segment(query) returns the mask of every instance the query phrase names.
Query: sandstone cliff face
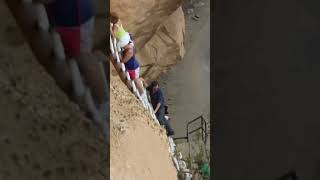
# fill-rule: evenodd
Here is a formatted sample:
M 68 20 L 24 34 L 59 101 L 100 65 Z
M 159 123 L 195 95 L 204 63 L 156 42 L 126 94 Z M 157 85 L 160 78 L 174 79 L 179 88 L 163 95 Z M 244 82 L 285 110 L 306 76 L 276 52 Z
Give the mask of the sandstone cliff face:
M 144 78 L 148 80 L 157 78 L 161 73 L 165 72 L 182 59 L 184 52 L 183 38 L 185 31 L 185 26 L 184 15 L 181 6 L 181 0 L 139 0 L 135 1 L 125 0 L 111 0 L 111 10 L 118 13 L 124 25 L 125 29 L 133 34 L 136 45 L 138 51 L 137 55 L 142 65 L 141 73 Z

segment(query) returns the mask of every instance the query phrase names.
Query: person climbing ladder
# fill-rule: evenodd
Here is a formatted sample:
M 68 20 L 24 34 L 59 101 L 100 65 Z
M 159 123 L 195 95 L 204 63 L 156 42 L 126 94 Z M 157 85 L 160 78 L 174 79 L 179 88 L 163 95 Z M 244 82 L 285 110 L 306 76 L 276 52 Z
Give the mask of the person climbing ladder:
M 133 45 L 133 42 L 132 37 L 130 33 L 125 31 L 121 22 L 118 15 L 116 13 L 112 12 L 110 14 L 110 18 L 112 30 L 111 32 L 114 37 L 116 37 L 117 41 L 117 46 L 122 48 L 126 45 L 130 43 Z
M 94 20 L 95 20 L 93 7 L 92 0 L 36 0 L 45 4 L 48 14 L 51 25 L 55 31 L 57 31 L 61 38 L 66 56 L 67 60 L 75 59 L 88 85 L 93 93 L 94 97 L 98 104 L 103 104 L 106 98 L 106 93 L 103 87 L 103 79 L 102 75 L 98 73 L 100 68 L 98 62 L 97 58 L 92 54 L 93 44 Z
M 125 66 L 129 74 L 130 78 L 134 81 L 139 92 L 140 96 L 142 96 L 144 100 L 147 100 L 146 95 L 146 93 L 143 87 L 141 79 L 139 78 L 140 70 L 140 64 L 138 60 L 135 55 L 135 51 L 134 46 L 130 43 L 123 47 L 122 57 L 121 62 L 124 63 Z
M 166 112 L 165 105 L 164 96 L 162 91 L 159 86 L 159 83 L 156 81 L 152 81 L 150 85 L 147 87 L 147 91 L 149 91 L 152 106 L 155 112 L 155 114 L 158 120 L 161 125 L 165 126 L 166 132 L 167 130 L 167 135 L 170 136 L 174 135 L 174 132 L 169 123 L 168 120 L 166 120 L 165 116 Z
M 73 92 L 71 96 L 77 101 L 90 118 L 95 119 L 95 123 L 101 128 L 106 141 L 108 141 L 108 130 L 107 117 L 108 111 L 107 107 L 108 97 L 108 91 L 106 87 L 105 77 L 106 75 L 102 69 L 100 64 L 102 57 L 98 51 L 92 53 L 94 42 L 93 43 L 94 23 L 95 19 L 92 0 L 36 0 L 37 3 L 43 3 L 46 7 L 47 12 L 51 28 L 51 30 L 57 32 L 62 42 L 66 61 L 74 71 L 74 67 L 78 67 L 81 73 L 80 78 L 73 78 L 72 80 L 74 83 L 72 87 Z M 84 82 L 86 87 L 88 87 L 90 95 L 87 94 L 88 91 L 79 91 L 79 81 Z M 89 96 L 92 96 L 93 103 L 88 103 L 90 100 Z M 78 77 L 75 72 L 73 77 Z M 94 111 L 95 108 L 98 111 Z
M 148 101 L 145 90 L 144 90 L 142 82 L 139 76 L 140 74 L 140 64 L 138 60 L 135 55 L 135 50 L 134 45 L 132 39 L 132 35 L 124 30 L 123 26 L 117 14 L 111 11 L 110 15 L 110 19 L 112 27 L 112 34 L 117 40 L 117 46 L 118 46 L 123 50 L 121 51 L 122 57 L 121 62 L 124 63 L 125 67 L 129 73 L 130 79 L 134 81 L 137 88 L 141 97 L 144 102 Z
M 140 71 L 140 64 L 138 60 L 135 56 L 135 51 L 133 41 L 132 41 L 130 33 L 129 33 L 125 31 L 121 22 L 117 14 L 113 12 L 110 13 L 110 18 L 112 29 L 111 33 L 117 40 L 117 47 L 118 45 L 122 49 L 121 54 L 122 52 L 122 57 L 121 61 L 125 66 L 129 74 L 130 78 L 130 79 L 134 81 L 139 92 L 140 96 L 142 96 L 145 101 L 147 99 L 146 94 L 143 87 L 141 80 L 139 77 Z

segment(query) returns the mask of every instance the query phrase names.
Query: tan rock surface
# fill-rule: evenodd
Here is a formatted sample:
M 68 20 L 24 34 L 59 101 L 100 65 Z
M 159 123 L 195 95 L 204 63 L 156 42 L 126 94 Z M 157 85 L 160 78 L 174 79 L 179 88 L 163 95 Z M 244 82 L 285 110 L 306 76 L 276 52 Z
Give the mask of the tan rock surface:
M 164 73 L 174 66 L 177 62 L 181 60 L 185 53 L 183 42 L 184 42 L 184 23 L 184 15 L 181 7 L 179 7 L 158 27 L 155 33 L 149 41 L 143 47 L 138 54 L 139 59 L 141 59 L 142 65 L 142 76 L 149 80 L 152 79 L 156 79 L 160 74 Z
M 138 52 L 137 54 L 142 66 L 141 72 L 144 78 L 148 80 L 156 78 L 162 73 L 168 70 L 180 60 L 181 60 L 184 54 L 184 49 L 183 40 L 185 29 L 185 24 L 183 12 L 181 6 L 182 1 L 178 0 L 140 0 L 136 1 L 122 0 L 111 0 L 111 11 L 117 12 L 124 25 L 125 29 L 132 33 L 137 47 Z

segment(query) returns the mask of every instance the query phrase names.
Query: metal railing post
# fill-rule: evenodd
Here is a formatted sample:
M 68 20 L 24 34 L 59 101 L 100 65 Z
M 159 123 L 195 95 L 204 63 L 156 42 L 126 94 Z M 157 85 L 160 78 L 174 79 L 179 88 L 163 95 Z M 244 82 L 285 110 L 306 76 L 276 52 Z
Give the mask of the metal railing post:
M 206 132 L 205 139 L 205 143 L 207 143 L 207 122 L 205 122 L 205 134 Z
M 202 136 L 204 136 L 203 131 L 204 133 L 203 124 L 203 118 L 201 114 L 201 133 L 202 141 L 204 141 L 204 137 Z
M 189 124 L 187 124 L 187 142 L 189 142 L 189 133 L 188 128 L 189 130 Z

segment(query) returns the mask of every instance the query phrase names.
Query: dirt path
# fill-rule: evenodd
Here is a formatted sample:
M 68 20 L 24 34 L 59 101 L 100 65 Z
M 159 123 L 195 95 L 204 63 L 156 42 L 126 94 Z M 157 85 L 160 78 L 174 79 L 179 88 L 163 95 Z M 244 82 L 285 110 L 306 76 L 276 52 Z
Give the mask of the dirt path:
M 203 1 L 205 5 L 194 9 L 196 14 L 200 15 L 199 21 L 195 21 L 188 15 L 186 15 L 186 37 L 185 41 L 186 53 L 184 59 L 165 75 L 160 78 L 160 82 L 163 87 L 169 108 L 169 112 L 172 119 L 171 124 L 175 131 L 176 137 L 185 136 L 186 127 L 186 123 L 199 115 L 203 115 L 208 121 L 210 118 L 210 16 L 209 18 L 210 10 L 209 8 L 210 4 L 210 0 Z

